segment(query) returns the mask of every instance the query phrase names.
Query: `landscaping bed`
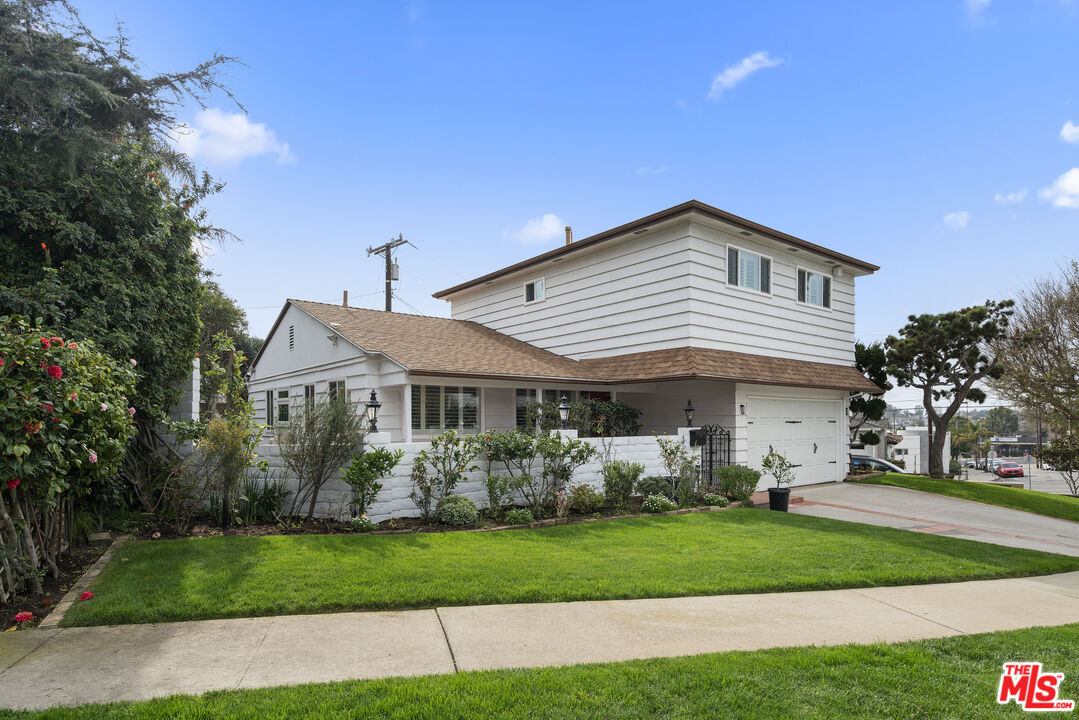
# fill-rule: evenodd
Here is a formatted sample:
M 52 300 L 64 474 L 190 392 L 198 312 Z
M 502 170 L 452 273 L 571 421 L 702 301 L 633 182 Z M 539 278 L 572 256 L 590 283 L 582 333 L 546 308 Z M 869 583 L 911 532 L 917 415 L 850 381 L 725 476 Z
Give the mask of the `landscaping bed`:
M 56 578 L 49 574 L 42 578 L 43 593 L 37 594 L 25 592 L 17 596 L 9 603 L 0 605 L 0 632 L 16 625 L 15 616 L 22 612 L 31 612 L 34 619 L 27 623 L 23 623 L 23 627 L 36 627 L 55 607 L 74 583 L 109 547 L 108 543 L 81 546 L 57 557 L 57 564 L 61 572 L 60 577 Z
M 63 708 L 16 715 L 37 720 L 185 718 L 256 719 L 275 717 L 302 718 L 557 718 L 566 720 L 601 718 L 868 718 L 1005 718 L 1025 715 L 1015 704 L 997 705 L 996 694 L 1003 663 L 1020 659 L 1039 660 L 1047 672 L 1065 672 L 1060 698 L 1075 699 L 1079 694 L 1073 648 L 1079 645 L 1079 624 L 890 644 L 743 651 L 687 657 L 561 667 L 317 684 L 249 690 L 211 692 L 199 697 L 176 696 L 148 701 Z
M 901 474 L 889 474 L 858 478 L 856 482 L 905 488 L 949 496 L 1019 510 L 1079 523 L 1079 498 L 1071 496 L 965 481 L 960 481 Z
M 196 538 L 127 543 L 90 587 L 96 597 L 71 609 L 63 625 L 96 625 L 363 610 L 482 604 L 666 597 L 895 585 L 1037 575 L 1079 569 L 1079 559 L 932 535 L 805 516 L 742 508 L 722 512 L 648 517 L 505 532 L 443 533 L 396 535 L 329 535 Z

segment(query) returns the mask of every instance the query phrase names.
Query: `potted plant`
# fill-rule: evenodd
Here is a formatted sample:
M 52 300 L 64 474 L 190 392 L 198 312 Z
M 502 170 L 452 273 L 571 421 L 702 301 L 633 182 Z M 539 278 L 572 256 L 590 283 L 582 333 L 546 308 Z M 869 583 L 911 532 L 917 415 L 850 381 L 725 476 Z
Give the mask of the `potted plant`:
M 776 487 L 768 489 L 770 510 L 787 511 L 789 502 L 790 486 L 795 476 L 795 466 L 781 454 L 771 451 L 762 461 L 762 468 L 766 474 L 776 478 Z

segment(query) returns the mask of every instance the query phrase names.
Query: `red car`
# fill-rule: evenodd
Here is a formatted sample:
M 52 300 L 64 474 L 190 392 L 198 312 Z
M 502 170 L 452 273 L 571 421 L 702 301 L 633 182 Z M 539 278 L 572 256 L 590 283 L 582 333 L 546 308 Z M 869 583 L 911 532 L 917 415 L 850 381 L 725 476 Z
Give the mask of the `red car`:
M 1011 462 L 1004 462 L 999 464 L 995 471 L 998 476 L 1002 477 L 1024 477 L 1023 467 L 1017 463 Z

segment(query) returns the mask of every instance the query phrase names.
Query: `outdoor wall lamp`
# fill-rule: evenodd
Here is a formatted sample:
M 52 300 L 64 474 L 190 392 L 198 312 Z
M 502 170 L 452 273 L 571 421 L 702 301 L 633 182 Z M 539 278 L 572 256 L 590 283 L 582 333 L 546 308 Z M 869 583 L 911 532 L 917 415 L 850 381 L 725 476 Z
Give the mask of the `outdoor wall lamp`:
M 381 403 L 378 401 L 376 391 L 372 390 L 370 394 L 370 398 L 366 405 L 371 417 L 370 433 L 378 433 L 377 424 L 377 416 Z
M 741 415 L 745 415 L 746 413 L 746 405 L 744 404 L 740 404 L 739 407 L 739 414 Z
M 562 430 L 568 430 L 568 422 L 570 407 L 567 396 L 563 395 L 559 407 L 558 405 L 558 410 L 561 421 Z
M 693 425 L 694 410 L 691 399 L 687 400 L 687 405 L 684 409 L 687 427 L 692 427 Z

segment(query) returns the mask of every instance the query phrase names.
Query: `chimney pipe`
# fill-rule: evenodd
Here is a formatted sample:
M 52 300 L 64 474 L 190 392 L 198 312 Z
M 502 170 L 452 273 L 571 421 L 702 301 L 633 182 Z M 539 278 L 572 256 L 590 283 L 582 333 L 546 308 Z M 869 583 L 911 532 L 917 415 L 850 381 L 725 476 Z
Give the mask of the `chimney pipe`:
M 571 226 L 566 226 L 565 229 L 566 245 L 572 244 L 573 240 L 573 234 Z
M 343 293 L 342 307 L 347 308 L 348 306 L 348 290 L 344 290 Z

